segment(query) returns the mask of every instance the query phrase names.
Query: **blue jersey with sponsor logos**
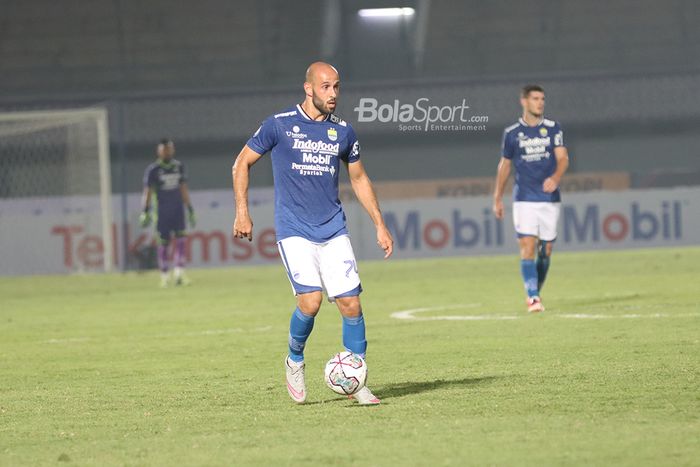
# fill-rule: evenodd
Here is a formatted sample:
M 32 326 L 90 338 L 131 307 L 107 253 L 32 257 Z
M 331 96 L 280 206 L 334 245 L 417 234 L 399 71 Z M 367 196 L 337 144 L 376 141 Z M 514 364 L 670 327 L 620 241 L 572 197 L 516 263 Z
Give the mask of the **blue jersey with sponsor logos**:
M 550 202 L 561 202 L 560 192 L 558 188 L 552 193 L 543 192 L 543 182 L 556 171 L 557 165 L 554 148 L 564 146 L 563 132 L 558 122 L 544 118 L 537 126 L 529 126 L 521 117 L 518 122 L 506 128 L 504 132 L 502 146 L 502 156 L 511 160 L 515 170 L 515 180 L 513 192 L 513 201 Z
M 184 205 L 180 189 L 180 185 L 186 181 L 186 177 L 184 165 L 179 161 L 172 158 L 169 162 L 157 161 L 149 165 L 144 174 L 143 184 L 152 189 L 155 194 L 157 203 L 157 210 L 159 219 L 171 218 L 173 217 L 178 218 L 184 216 Z
M 347 122 L 332 114 L 322 121 L 314 121 L 298 105 L 266 119 L 247 143 L 248 147 L 259 154 L 271 153 L 275 194 L 275 228 L 278 241 L 288 237 L 299 236 L 318 243 L 322 243 L 347 232 L 345 217 L 338 194 L 338 178 L 341 160 L 348 163 L 356 162 L 360 156 L 360 149 L 354 130 Z

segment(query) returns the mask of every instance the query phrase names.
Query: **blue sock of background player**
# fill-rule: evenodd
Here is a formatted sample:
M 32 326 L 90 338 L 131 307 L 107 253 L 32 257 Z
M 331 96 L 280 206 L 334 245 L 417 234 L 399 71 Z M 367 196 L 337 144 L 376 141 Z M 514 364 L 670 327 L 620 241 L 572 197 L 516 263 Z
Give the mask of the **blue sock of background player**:
M 525 290 L 530 298 L 539 296 L 538 277 L 537 267 L 534 259 L 521 259 L 521 272 L 523 279 Z
M 550 256 L 547 255 L 547 241 L 541 241 L 538 248 L 536 265 L 538 281 L 538 290 L 542 289 L 544 282 L 546 278 L 550 263 Z
M 306 342 L 313 329 L 315 316 L 305 315 L 297 306 L 292 315 L 290 323 L 289 342 L 289 359 L 300 364 L 304 359 L 304 355 L 303 353 Z
M 342 317 L 343 324 L 342 324 L 343 346 L 349 351 L 358 354 L 364 358 L 366 353 L 367 345 L 365 330 L 365 324 L 363 314 L 361 313 L 355 317 Z

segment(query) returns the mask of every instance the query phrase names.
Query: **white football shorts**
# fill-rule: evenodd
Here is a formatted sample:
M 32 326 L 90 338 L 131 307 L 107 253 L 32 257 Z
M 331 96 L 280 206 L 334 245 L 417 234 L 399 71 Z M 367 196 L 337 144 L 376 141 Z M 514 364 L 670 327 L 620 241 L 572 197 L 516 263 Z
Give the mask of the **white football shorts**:
M 295 295 L 325 290 L 328 297 L 331 301 L 336 297 L 351 296 L 358 296 L 362 290 L 355 257 L 350 240 L 349 235 L 341 235 L 323 243 L 314 243 L 304 238 L 295 236 L 286 238 L 278 242 L 278 248 Z
M 513 220 L 516 233 L 518 237 L 529 236 L 533 236 L 545 241 L 554 241 L 557 236 L 557 226 L 561 207 L 559 202 L 531 202 L 519 201 L 513 203 Z

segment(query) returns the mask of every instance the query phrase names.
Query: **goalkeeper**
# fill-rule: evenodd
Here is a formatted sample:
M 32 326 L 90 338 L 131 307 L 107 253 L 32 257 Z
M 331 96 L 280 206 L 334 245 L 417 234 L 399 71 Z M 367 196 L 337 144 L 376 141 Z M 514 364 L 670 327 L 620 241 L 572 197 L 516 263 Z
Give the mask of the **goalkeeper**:
M 190 226 L 195 227 L 195 216 L 188 191 L 184 166 L 181 162 L 173 158 L 175 153 L 175 145 L 170 139 L 162 139 L 157 147 L 157 153 L 158 159 L 147 167 L 143 180 L 144 187 L 142 201 L 142 212 L 140 216 L 140 226 L 146 228 L 155 218 L 158 235 L 158 261 L 161 273 L 161 287 L 167 287 L 171 283 L 169 271 L 169 247 L 171 239 L 175 237 L 173 281 L 175 285 L 188 285 L 190 282 L 185 274 L 186 247 L 185 212 L 186 207 Z M 151 212 L 151 200 L 153 194 L 157 211 L 155 217 Z

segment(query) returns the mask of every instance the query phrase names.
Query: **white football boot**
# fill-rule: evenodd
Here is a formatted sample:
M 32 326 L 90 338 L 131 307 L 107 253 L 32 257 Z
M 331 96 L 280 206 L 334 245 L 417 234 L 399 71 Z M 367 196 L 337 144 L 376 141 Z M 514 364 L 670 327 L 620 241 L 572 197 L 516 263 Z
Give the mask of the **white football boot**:
M 545 309 L 541 301 L 540 297 L 536 296 L 535 297 L 531 297 L 527 299 L 528 312 L 541 312 L 545 311 Z
M 305 375 L 304 371 L 305 367 L 304 361 L 299 363 L 292 361 L 288 355 L 285 359 L 285 363 L 287 387 L 288 392 L 290 396 L 295 402 L 300 404 L 305 402 L 307 394 L 305 383 Z
M 175 267 L 173 273 L 174 271 L 174 284 L 177 286 L 187 286 L 191 284 L 191 282 L 187 276 L 184 269 L 180 267 Z
M 372 393 L 366 386 L 350 397 L 355 398 L 360 405 L 375 405 L 380 404 L 380 400 L 375 396 Z
M 160 282 L 160 287 L 163 288 L 168 288 L 170 281 L 170 276 L 168 272 L 163 272 L 161 273 Z

